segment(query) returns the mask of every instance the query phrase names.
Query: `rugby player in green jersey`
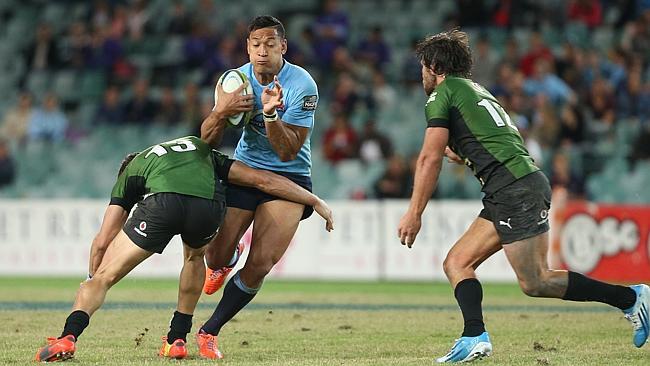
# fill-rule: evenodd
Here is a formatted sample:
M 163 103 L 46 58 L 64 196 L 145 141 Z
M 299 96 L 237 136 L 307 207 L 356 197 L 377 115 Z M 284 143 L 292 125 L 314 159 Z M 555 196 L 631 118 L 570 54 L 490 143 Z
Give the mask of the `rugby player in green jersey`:
M 252 169 L 212 149 L 210 137 L 205 141 L 193 136 L 188 136 L 155 145 L 137 154 L 131 154 L 122 162 L 101 227 L 92 244 L 89 267 L 89 279 L 83 282 L 78 290 L 72 313 L 68 316 L 61 337 L 48 339 L 48 344 L 37 351 L 35 359 L 39 361 L 59 361 L 71 358 L 76 350 L 75 342 L 89 323 L 90 316 L 103 304 L 107 290 L 153 253 L 161 253 L 174 235 L 181 235 L 184 246 L 184 263 L 180 276 L 178 304 L 159 354 L 166 357 L 183 358 L 187 355 L 186 337 L 191 328 L 193 312 L 200 296 L 205 277 L 204 252 L 205 246 L 216 235 L 225 215 L 225 183 L 229 182 L 252 187 L 287 200 L 310 206 L 326 220 L 326 230 L 333 229 L 332 215 L 328 206 L 318 197 L 286 178 L 267 171 Z M 138 203 L 130 218 L 128 212 Z
M 474 270 L 493 254 L 503 249 L 524 293 L 528 296 L 554 298 L 575 301 L 597 301 L 619 308 L 632 323 L 634 329 L 633 342 L 637 348 L 646 343 L 649 330 L 650 289 L 647 285 L 619 286 L 600 282 L 571 271 L 549 269 L 547 262 L 549 231 L 548 212 L 551 200 L 551 190 L 547 178 L 534 164 L 519 133 L 498 101 L 484 88 L 470 79 L 472 59 L 467 36 L 464 32 L 453 30 L 427 37 L 419 43 L 417 51 L 422 67 L 423 86 L 428 98 L 425 108 L 427 126 L 415 173 L 413 192 L 408 210 L 399 223 L 398 236 L 403 245 L 412 246 L 421 227 L 421 216 L 436 186 L 444 155 L 454 162 L 466 164 L 480 181 L 484 195 L 483 209 L 461 238 L 452 247 L 444 261 L 443 268 L 452 286 L 464 319 L 464 330 L 447 355 L 437 359 L 438 362 L 463 362 L 490 355 L 493 348 L 483 322 L 481 303 L 482 289 Z

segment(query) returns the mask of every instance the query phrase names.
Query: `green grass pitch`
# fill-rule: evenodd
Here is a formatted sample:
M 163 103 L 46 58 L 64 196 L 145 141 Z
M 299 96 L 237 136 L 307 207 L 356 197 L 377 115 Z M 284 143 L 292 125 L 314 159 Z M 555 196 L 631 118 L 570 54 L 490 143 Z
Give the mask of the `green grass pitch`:
M 157 353 L 175 307 L 177 281 L 173 280 L 127 278 L 109 292 L 106 304 L 95 315 L 79 341 L 76 356 L 67 364 L 78 365 L 364 365 L 433 365 L 435 358 L 446 353 L 462 329 L 462 321 L 449 284 L 381 282 L 290 282 L 269 280 L 252 303 L 221 331 L 220 346 L 226 358 L 218 362 L 199 359 L 193 335 L 188 338 L 189 358 L 181 361 L 159 359 Z M 603 305 L 587 303 L 580 304 L 525 297 L 515 285 L 485 284 L 484 289 L 485 321 L 494 345 L 494 356 L 475 363 L 482 365 L 650 365 L 650 344 L 638 350 L 631 343 L 631 328 L 619 312 Z M 3 345 L 0 357 L 1 365 L 29 365 L 46 336 L 59 336 L 80 279 L 60 278 L 0 278 L 0 331 Z M 214 295 L 202 297 L 195 315 L 193 331 L 208 317 L 221 296 L 220 292 Z

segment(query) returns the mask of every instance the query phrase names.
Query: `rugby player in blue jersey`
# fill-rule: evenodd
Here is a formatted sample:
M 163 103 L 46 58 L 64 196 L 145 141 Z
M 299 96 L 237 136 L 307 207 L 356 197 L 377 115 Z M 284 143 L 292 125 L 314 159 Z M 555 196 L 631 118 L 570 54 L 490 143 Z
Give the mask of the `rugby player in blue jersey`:
M 242 111 L 253 110 L 252 120 L 245 126 L 234 155 L 235 160 L 254 168 L 268 170 L 286 177 L 305 188 L 311 190 L 311 165 L 310 138 L 314 125 L 314 115 L 318 100 L 317 85 L 307 71 L 286 61 L 283 56 L 287 50 L 287 42 L 283 25 L 277 18 L 266 15 L 254 18 L 248 28 L 247 48 L 250 62 L 238 68 L 247 76 L 254 91 L 254 96 L 239 96 Z M 244 267 L 233 276 L 225 286 L 223 295 L 213 314 L 203 325 L 197 335 L 201 357 L 213 359 L 224 357 L 217 346 L 217 336 L 223 325 L 251 301 L 260 288 L 265 277 L 284 254 L 301 221 L 312 214 L 313 208 L 287 201 L 248 187 L 229 185 L 227 189 L 227 213 L 218 234 L 209 245 L 206 251 L 207 272 L 204 292 L 211 294 L 218 290 L 236 263 L 244 247 L 239 242 L 248 227 L 253 223 L 252 237 L 249 254 Z M 219 97 L 214 115 L 219 116 L 217 121 L 206 120 L 202 126 L 202 136 L 211 136 L 217 140 L 224 130 L 227 116 L 219 112 L 223 98 Z

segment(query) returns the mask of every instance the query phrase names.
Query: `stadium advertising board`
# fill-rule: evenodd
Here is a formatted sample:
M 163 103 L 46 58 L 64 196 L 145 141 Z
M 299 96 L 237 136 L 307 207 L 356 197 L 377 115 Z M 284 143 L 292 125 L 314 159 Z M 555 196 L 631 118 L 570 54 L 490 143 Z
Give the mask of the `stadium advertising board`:
M 107 202 L 103 200 L 0 200 L 0 275 L 49 276 L 74 275 L 86 276 L 88 269 L 88 259 L 91 243 L 100 226 Z M 135 275 L 152 276 L 177 276 L 182 266 L 182 248 L 179 237 L 174 237 L 173 242 L 165 250 L 163 255 L 154 255 L 131 272 Z
M 446 253 L 476 217 L 482 205 L 477 201 L 432 201 L 423 216 L 423 226 L 415 245 L 410 249 L 400 244 L 397 235 L 397 227 L 400 219 L 408 207 L 408 200 L 383 201 L 345 201 L 329 202 L 335 214 L 335 230 L 330 233 L 325 232 L 323 220 L 312 218 L 303 222 L 284 256 L 271 272 L 270 277 L 282 278 L 333 279 L 356 280 L 428 280 L 447 281 L 442 266 Z M 515 282 L 516 278 L 503 252 L 499 252 L 482 264 L 477 273 L 482 280 Z M 251 232 L 247 232 L 244 239 L 249 245 Z
M 447 252 L 480 211 L 481 204 L 477 201 L 432 201 L 423 218 L 423 227 L 413 248 L 409 249 L 401 245 L 397 237 L 396 229 L 401 216 L 408 207 L 408 201 L 335 201 L 330 203 L 335 213 L 335 229 L 331 234 L 324 231 L 324 221 L 315 215 L 302 223 L 287 252 L 270 274 L 276 278 L 300 278 L 366 280 L 447 280 L 441 267 Z M 102 200 L 4 200 L 0 202 L 0 275 L 31 275 L 36 276 L 77 275 L 86 276 L 90 244 L 100 225 L 107 203 Z M 177 276 L 182 265 L 182 248 L 179 237 L 175 237 L 162 254 L 153 256 L 136 268 L 132 276 Z M 502 252 L 497 254 L 482 265 L 478 272 L 481 279 L 491 281 L 514 281 L 515 277 Z M 246 232 L 244 240 L 250 242 L 250 232 Z
M 557 212 L 555 221 L 557 229 L 554 242 L 552 256 L 558 259 L 560 267 L 589 275 L 594 278 L 610 282 L 633 283 L 650 281 L 650 206 L 609 205 L 573 202 Z

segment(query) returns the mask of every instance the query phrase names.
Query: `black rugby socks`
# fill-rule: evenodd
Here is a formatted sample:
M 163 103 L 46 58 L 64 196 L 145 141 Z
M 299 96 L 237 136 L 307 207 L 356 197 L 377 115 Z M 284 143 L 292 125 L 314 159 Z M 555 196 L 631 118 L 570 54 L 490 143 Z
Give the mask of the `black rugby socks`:
M 202 326 L 202 330 L 209 334 L 217 335 L 223 326 L 254 298 L 260 288 L 253 289 L 246 286 L 241 280 L 238 271 L 225 286 L 222 298 L 214 312 L 208 321 Z
M 568 271 L 568 283 L 566 292 L 562 299 L 573 301 L 594 301 L 604 303 L 618 308 L 622 310 L 626 310 L 633 306 L 636 301 L 636 293 L 630 287 L 609 284 L 592 279 L 576 272 Z
M 167 343 L 172 344 L 176 339 L 181 339 L 187 343 L 187 334 L 191 331 L 192 321 L 193 314 L 186 314 L 175 311 L 172 319 L 170 323 L 170 329 L 167 335 Z
M 74 311 L 67 317 L 63 331 L 59 338 L 62 338 L 68 335 L 73 335 L 76 341 L 84 330 L 89 324 L 90 316 L 85 312 L 81 310 Z
M 475 278 L 469 278 L 461 281 L 457 284 L 454 293 L 462 313 L 464 321 L 464 328 L 462 336 L 473 337 L 478 336 L 484 332 L 485 330 L 482 314 L 482 309 L 481 304 L 483 295 L 482 292 L 482 287 L 479 281 Z

